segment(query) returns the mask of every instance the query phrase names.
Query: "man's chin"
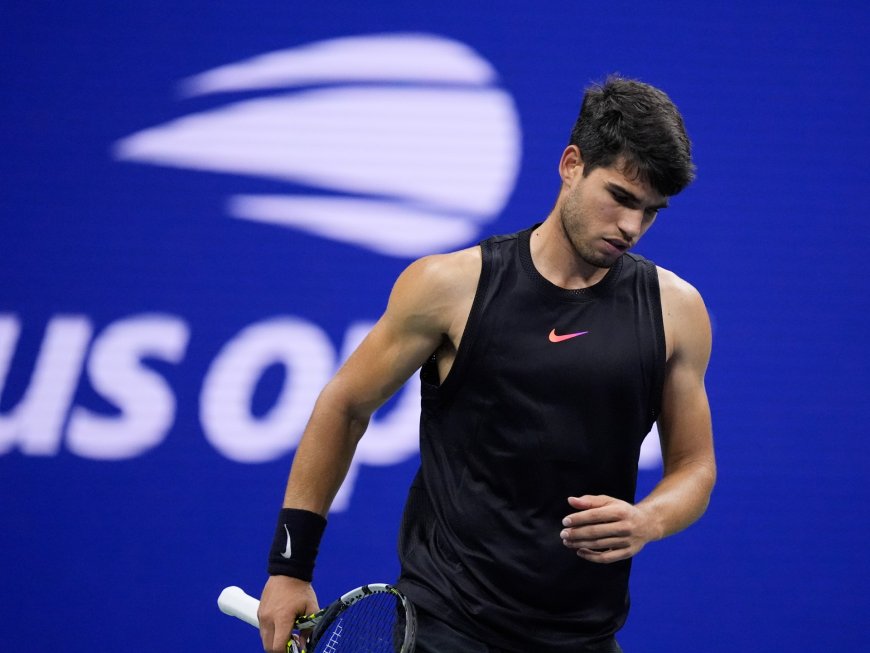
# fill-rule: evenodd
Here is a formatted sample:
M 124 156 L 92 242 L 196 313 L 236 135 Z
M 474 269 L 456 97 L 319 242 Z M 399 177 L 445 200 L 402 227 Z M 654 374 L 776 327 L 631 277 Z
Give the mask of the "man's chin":
M 583 257 L 585 262 L 594 267 L 607 270 L 613 267 L 622 255 L 622 254 L 612 257 L 604 257 L 600 256 L 590 257 Z

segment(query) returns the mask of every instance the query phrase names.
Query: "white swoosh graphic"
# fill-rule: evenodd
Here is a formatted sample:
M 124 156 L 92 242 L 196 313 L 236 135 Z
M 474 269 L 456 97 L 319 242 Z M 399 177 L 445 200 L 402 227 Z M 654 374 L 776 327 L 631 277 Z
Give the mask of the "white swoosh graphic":
M 236 63 L 222 66 L 184 80 L 180 85 L 183 95 L 190 96 L 226 92 L 351 81 L 396 82 L 425 82 L 481 85 L 493 83 L 497 74 L 490 64 L 463 43 L 429 34 L 381 34 L 338 38 L 269 53 Z
M 346 192 L 384 195 L 430 203 L 441 208 L 486 215 L 502 207 L 512 189 L 518 166 L 518 141 L 512 102 L 505 92 L 495 89 L 346 88 L 322 90 L 245 101 L 220 109 L 181 118 L 121 140 L 116 147 L 117 158 L 192 169 L 266 177 Z
M 320 236 L 361 246 L 376 252 L 392 256 L 421 256 L 434 252 L 447 250 L 459 243 L 466 243 L 475 237 L 477 230 L 469 221 L 448 215 L 443 216 L 388 202 L 358 199 L 280 196 L 235 196 L 229 201 L 228 212 L 235 217 L 267 223 L 296 227 Z
M 285 181 L 312 189 L 301 195 L 236 196 L 227 203 L 231 216 L 289 226 L 385 254 L 414 257 L 467 244 L 477 236 L 482 223 L 495 219 L 507 202 L 519 171 L 521 138 L 518 116 L 511 95 L 491 84 L 496 74 L 487 62 L 462 43 L 430 35 L 378 35 L 328 41 L 267 55 L 212 70 L 186 81 L 188 92 L 197 94 L 256 89 L 305 83 L 353 83 L 323 88 L 307 88 L 237 102 L 170 121 L 119 140 L 113 148 L 116 158 L 150 164 Z M 397 60 L 381 70 L 384 60 Z M 318 188 L 325 194 L 311 198 Z M 303 72 L 300 62 L 312 65 Z
M 290 559 L 292 554 L 291 537 L 287 526 L 285 523 L 284 527 L 287 538 L 286 543 L 285 551 L 280 554 L 286 559 Z

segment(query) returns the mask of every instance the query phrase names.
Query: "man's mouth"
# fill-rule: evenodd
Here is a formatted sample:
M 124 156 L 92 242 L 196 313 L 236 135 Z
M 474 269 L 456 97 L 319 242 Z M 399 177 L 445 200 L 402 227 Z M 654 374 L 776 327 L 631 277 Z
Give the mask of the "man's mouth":
M 630 244 L 623 240 L 610 238 L 603 239 L 614 248 L 621 252 L 625 252 L 630 248 Z

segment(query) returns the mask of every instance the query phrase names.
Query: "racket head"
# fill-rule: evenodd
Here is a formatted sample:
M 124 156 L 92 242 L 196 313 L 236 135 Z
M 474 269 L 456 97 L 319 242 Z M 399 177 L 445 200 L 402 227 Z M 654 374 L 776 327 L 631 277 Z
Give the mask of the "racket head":
M 414 653 L 416 638 L 416 615 L 413 606 L 401 592 L 391 585 L 370 583 L 347 593 L 328 607 L 319 618 L 306 648 L 309 653 Z

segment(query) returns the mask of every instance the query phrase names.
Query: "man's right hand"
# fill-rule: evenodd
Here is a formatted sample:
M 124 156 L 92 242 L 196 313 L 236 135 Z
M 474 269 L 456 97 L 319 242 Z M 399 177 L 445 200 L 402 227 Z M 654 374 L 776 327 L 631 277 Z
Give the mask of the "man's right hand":
M 277 575 L 269 578 L 263 590 L 258 613 L 260 632 L 264 650 L 270 653 L 286 653 L 289 640 L 297 617 L 312 614 L 319 609 L 315 593 L 310 583 L 296 578 Z

